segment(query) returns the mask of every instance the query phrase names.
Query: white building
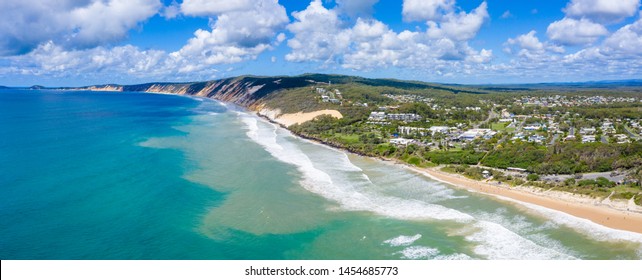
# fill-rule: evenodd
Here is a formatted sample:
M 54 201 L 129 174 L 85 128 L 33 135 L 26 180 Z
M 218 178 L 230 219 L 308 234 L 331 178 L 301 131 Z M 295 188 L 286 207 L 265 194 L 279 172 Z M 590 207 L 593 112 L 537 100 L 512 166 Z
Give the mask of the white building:
M 497 132 L 494 132 L 490 129 L 471 129 L 459 135 L 459 139 L 466 141 L 471 141 L 480 137 L 486 137 L 487 135 L 491 135 L 490 136 L 489 138 Z
M 579 133 L 583 135 L 592 135 L 596 133 L 596 129 L 592 127 L 588 128 L 581 128 Z
M 582 138 L 582 143 L 591 143 L 596 141 L 596 139 L 595 135 L 583 135 Z
M 413 142 L 414 141 L 413 139 L 397 138 L 392 138 L 394 139 L 390 139 L 389 142 L 390 143 L 394 145 L 400 145 L 405 146 Z
M 386 119 L 386 113 L 384 112 L 371 112 L 369 118 L 368 118 L 369 120 L 382 121 Z
M 439 133 L 446 134 L 450 131 L 450 128 L 446 126 L 433 126 L 429 128 L 429 129 L 434 136 L 435 133 Z

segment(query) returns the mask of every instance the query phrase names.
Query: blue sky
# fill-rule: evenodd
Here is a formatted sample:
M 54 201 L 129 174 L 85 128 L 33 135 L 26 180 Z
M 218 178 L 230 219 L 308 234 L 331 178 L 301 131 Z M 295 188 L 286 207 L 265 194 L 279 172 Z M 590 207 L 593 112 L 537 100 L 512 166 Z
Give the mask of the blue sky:
M 640 0 L 559 0 L 555 1 L 465 0 L 238 0 L 234 1 L 212 0 L 5 0 L 0 3 L 3 16 L 0 20 L 0 85 L 19 86 L 38 84 L 50 86 L 68 86 L 111 83 L 129 84 L 157 81 L 200 81 L 240 75 L 295 75 L 314 72 L 467 84 L 555 82 L 642 78 L 642 26 Z

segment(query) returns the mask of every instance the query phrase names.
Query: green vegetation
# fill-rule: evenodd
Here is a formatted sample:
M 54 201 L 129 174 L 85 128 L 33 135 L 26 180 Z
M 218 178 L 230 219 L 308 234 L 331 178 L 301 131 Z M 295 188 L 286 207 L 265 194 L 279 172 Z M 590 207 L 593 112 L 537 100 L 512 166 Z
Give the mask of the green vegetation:
M 304 137 L 310 138 L 363 155 L 400 160 L 411 165 L 422 167 L 445 165 L 443 171 L 460 174 L 476 180 L 483 179 L 484 166 L 505 169 L 511 167 L 525 169 L 528 173 L 521 176 L 508 175 L 494 169 L 488 169 L 493 180 L 512 186 L 527 184 L 532 186 L 584 194 L 596 197 L 604 197 L 614 192 L 613 198 L 629 199 L 634 197 L 639 202 L 642 196 L 639 183 L 642 179 L 642 172 L 630 172 L 633 184 L 617 185 L 605 178 L 590 180 L 569 178 L 560 182 L 543 182 L 541 176 L 548 174 L 572 174 L 594 172 L 609 172 L 615 170 L 631 170 L 642 166 L 642 143 L 634 141 L 618 145 L 612 136 L 608 142 L 582 143 L 578 140 L 562 141 L 566 134 L 555 136 L 543 128 L 528 134 L 543 137 L 539 142 L 527 141 L 526 137 L 516 140 L 510 139 L 524 126 L 532 124 L 549 124 L 550 120 L 559 123 L 559 130 L 568 133 L 571 127 L 575 128 L 575 137 L 582 138 L 578 133 L 580 128 L 597 127 L 597 141 L 604 133 L 601 128 L 602 118 L 639 118 L 642 105 L 637 103 L 618 103 L 566 108 L 527 105 L 518 107 L 514 102 L 525 96 L 547 96 L 560 93 L 525 88 L 513 91 L 494 91 L 490 88 L 465 90 L 455 87 L 442 87 L 424 83 L 387 80 L 371 80 L 354 77 L 314 75 L 305 77 L 315 80 L 329 80 L 333 84 L 314 84 L 303 87 L 285 89 L 265 98 L 265 104 L 271 108 L 279 108 L 285 113 L 304 112 L 325 109 L 337 109 L 344 115 L 342 120 L 323 115 L 309 122 L 289 127 L 292 131 Z M 416 141 L 409 145 L 394 145 L 388 142 L 399 133 L 398 127 L 403 126 L 426 129 L 432 126 L 461 127 L 462 131 L 476 126 L 482 128 L 490 128 L 498 133 L 494 137 L 466 142 L 451 142 L 449 136 L 441 133 L 429 134 L 417 132 L 399 136 Z M 371 124 L 368 119 L 370 112 L 381 111 L 380 107 L 387 107 L 386 114 L 403 113 L 421 115 L 422 121 L 405 122 L 393 120 L 379 124 Z M 612 94 L 607 90 L 569 90 L 563 94 L 569 98 Z M 514 114 L 529 116 L 508 127 L 509 123 L 499 123 L 497 115 L 504 110 Z M 317 88 L 330 92 L 341 91 L 340 103 L 323 102 Z M 631 129 L 625 123 L 618 126 L 618 133 L 625 133 L 624 128 Z M 636 97 L 638 93 L 618 92 L 624 96 Z M 487 119 L 491 110 L 496 115 L 491 119 Z
M 615 144 L 591 143 L 586 144 L 570 142 L 556 144 L 550 147 L 539 146 L 533 143 L 516 142 L 512 144 L 508 144 L 492 152 L 481 163 L 492 167 L 503 168 L 514 167 L 523 168 L 539 174 L 569 174 L 591 172 L 603 172 L 621 168 L 626 169 L 635 167 L 642 163 L 642 143 Z

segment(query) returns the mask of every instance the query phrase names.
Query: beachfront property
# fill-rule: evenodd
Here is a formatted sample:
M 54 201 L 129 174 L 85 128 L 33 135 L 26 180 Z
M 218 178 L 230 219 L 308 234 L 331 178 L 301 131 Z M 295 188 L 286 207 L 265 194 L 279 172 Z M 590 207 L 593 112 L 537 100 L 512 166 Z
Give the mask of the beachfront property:
M 421 116 L 413 113 L 402 113 L 398 114 L 388 114 L 387 117 L 388 120 L 395 120 L 407 122 L 419 121 L 423 118 Z
M 408 122 L 419 121 L 423 118 L 420 115 L 409 113 L 387 114 L 386 112 L 376 111 L 370 113 L 368 120 L 373 121 L 394 120 Z
M 375 121 L 382 121 L 386 120 L 386 113 L 384 112 L 378 112 L 374 111 L 376 112 L 371 112 L 369 116 L 368 120 Z
M 401 146 L 406 146 L 410 144 L 415 142 L 416 141 L 412 139 L 400 138 L 393 138 L 389 140 L 390 145 L 391 144 Z

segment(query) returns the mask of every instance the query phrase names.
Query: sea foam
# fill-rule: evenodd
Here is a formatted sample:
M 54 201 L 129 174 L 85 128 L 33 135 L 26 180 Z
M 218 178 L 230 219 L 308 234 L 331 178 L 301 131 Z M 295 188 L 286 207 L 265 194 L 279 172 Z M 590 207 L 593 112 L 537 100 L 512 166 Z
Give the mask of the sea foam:
M 421 234 L 417 234 L 413 236 L 409 236 L 401 235 L 397 237 L 387 240 L 383 241 L 384 244 L 388 244 L 391 246 L 409 246 L 422 237 L 422 235 Z

